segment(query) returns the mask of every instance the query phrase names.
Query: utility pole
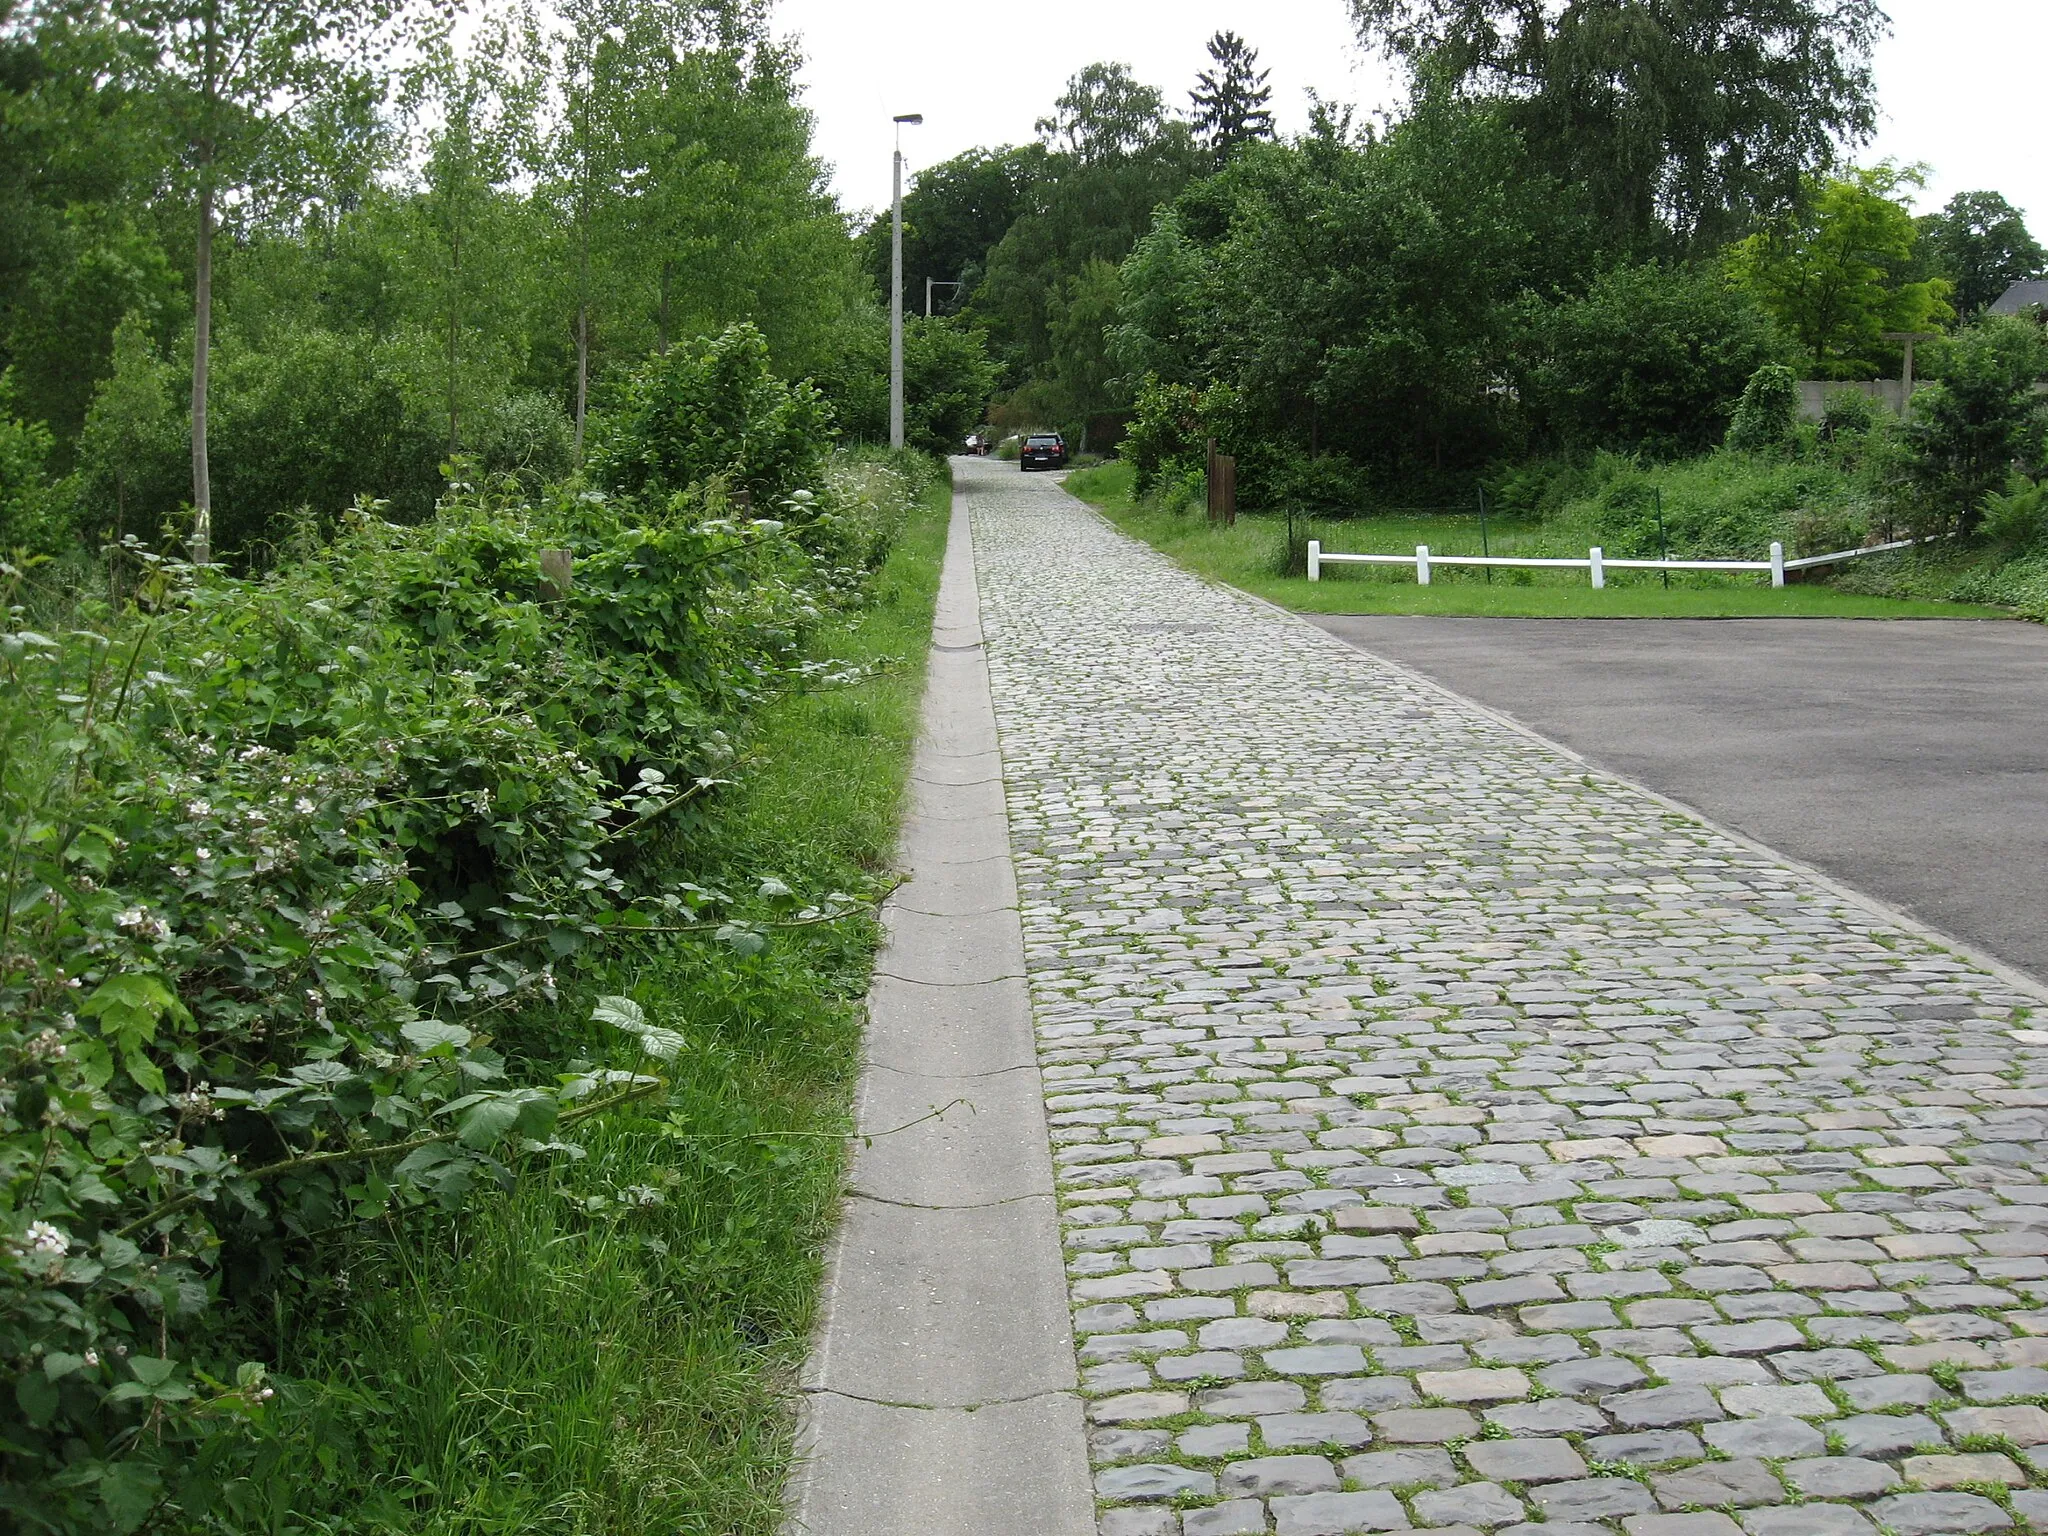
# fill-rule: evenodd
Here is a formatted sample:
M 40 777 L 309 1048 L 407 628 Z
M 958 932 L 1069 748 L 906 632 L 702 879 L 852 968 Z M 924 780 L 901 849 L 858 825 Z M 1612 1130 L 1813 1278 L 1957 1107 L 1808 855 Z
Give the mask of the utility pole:
M 892 269 L 890 331 L 891 352 L 890 393 L 890 446 L 897 450 L 905 446 L 904 413 L 902 198 L 902 178 L 901 127 L 906 124 L 917 125 L 923 122 L 922 114 L 897 115 L 892 121 L 897 125 L 893 167 L 892 208 Z

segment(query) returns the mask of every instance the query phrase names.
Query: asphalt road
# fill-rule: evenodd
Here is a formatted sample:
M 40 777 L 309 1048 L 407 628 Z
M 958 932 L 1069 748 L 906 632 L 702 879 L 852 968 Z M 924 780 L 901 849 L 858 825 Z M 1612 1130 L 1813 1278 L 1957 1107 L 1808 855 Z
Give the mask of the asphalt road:
M 2048 628 L 2014 622 L 1778 620 L 1527 620 L 1333 615 L 1309 617 L 1339 637 L 1491 706 L 1607 768 L 1642 783 L 2048 982 Z

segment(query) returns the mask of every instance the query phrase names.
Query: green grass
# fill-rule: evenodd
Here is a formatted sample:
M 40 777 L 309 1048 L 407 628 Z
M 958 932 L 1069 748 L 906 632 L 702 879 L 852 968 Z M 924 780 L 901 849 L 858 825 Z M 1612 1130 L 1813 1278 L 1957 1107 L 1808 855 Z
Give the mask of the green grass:
M 779 1528 L 792 1425 L 791 1388 L 807 1344 L 840 1184 L 866 985 L 879 929 L 864 919 L 774 935 L 764 953 L 745 959 L 709 941 L 686 940 L 586 971 L 563 1001 L 556 1027 L 574 1031 L 599 993 L 630 991 L 655 1019 L 690 1038 L 662 1111 L 610 1120 L 584 1136 L 587 1156 L 529 1174 L 424 1243 L 416 1226 L 358 1243 L 327 1300 L 348 1318 L 342 1329 L 287 1337 L 285 1352 L 323 1386 L 294 1388 L 280 1405 L 278 1476 L 250 1497 L 267 1512 L 248 1529 L 486 1536 L 768 1536 Z M 813 654 L 849 662 L 900 661 L 867 684 L 781 698 L 757 716 L 743 745 L 745 773 L 682 853 L 689 878 L 734 889 L 772 873 L 807 895 L 870 885 L 889 870 L 919 704 L 949 498 L 941 482 L 917 512 L 861 613 L 828 625 Z
M 1428 588 L 1416 583 L 1413 567 L 1327 567 L 1320 582 L 1284 574 L 1285 518 L 1242 513 L 1234 527 L 1213 527 L 1197 509 L 1175 514 L 1131 497 L 1131 467 L 1119 461 L 1069 475 L 1065 487 L 1125 530 L 1202 576 L 1238 587 L 1295 611 L 1523 617 L 1659 617 L 2008 618 L 2003 609 L 1945 601 L 1868 596 L 1816 583 L 1797 583 L 1773 590 L 1764 578 L 1677 572 L 1667 590 L 1657 573 L 1610 571 L 1606 589 L 1593 590 L 1584 572 L 1495 570 L 1491 582 L 1481 569 L 1437 568 Z M 1330 552 L 1412 554 L 1419 543 L 1440 554 L 1481 554 L 1481 530 L 1477 516 L 1411 515 L 1316 522 L 1296 538 L 1317 537 Z M 1584 558 L 1584 546 L 1562 547 L 1551 530 L 1528 521 L 1488 520 L 1485 547 L 1494 555 Z

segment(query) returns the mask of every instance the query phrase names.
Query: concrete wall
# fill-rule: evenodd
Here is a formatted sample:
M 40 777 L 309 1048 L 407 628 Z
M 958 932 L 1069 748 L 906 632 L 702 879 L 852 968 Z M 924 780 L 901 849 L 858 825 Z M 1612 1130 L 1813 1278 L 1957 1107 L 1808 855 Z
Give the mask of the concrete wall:
M 1902 380 L 1894 378 L 1866 381 L 1843 381 L 1803 380 L 1798 382 L 1800 418 L 1809 421 L 1821 421 L 1827 396 L 1840 390 L 1866 395 L 1894 414 L 1901 414 Z M 1922 381 L 1916 380 L 1916 391 Z

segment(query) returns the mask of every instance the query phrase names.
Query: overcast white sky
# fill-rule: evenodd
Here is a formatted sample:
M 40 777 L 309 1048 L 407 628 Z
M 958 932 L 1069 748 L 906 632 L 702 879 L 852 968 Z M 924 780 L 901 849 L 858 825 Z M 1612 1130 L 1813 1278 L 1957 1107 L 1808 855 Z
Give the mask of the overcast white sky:
M 1235 28 L 1259 49 L 1283 132 L 1304 126 L 1308 88 L 1371 113 L 1398 105 L 1399 87 L 1384 62 L 1357 49 L 1342 0 L 1032 0 L 1014 7 L 982 8 L 935 0 L 778 0 L 777 29 L 803 41 L 806 100 L 818 118 L 818 152 L 833 166 L 841 202 L 853 210 L 887 206 L 893 115 L 922 111 L 926 124 L 905 130 L 905 152 L 911 171 L 975 146 L 1025 142 L 1069 75 L 1093 59 L 1122 60 L 1182 108 L 1197 70 L 1207 66 L 1203 43 L 1219 27 Z M 1877 55 L 1881 129 L 1860 160 L 1926 161 L 1934 172 L 1919 205 L 1933 209 L 1956 190 L 1993 188 L 2027 211 L 2035 234 L 2048 240 L 2048 129 L 2044 129 L 2042 59 L 2048 56 L 2048 0 L 1889 0 L 1895 31 Z

